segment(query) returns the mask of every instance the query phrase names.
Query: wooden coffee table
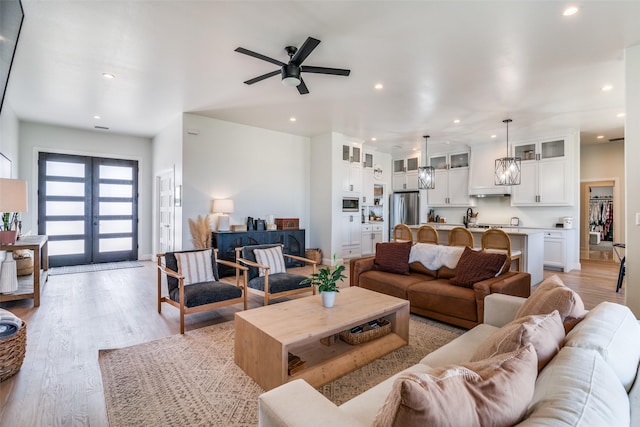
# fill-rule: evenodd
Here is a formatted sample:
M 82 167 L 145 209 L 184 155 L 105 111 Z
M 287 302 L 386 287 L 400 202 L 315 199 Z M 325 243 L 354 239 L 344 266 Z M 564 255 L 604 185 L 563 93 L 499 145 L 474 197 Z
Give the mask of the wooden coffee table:
M 235 313 L 235 363 L 266 391 L 295 379 L 302 378 L 315 387 L 321 386 L 366 364 L 408 343 L 409 321 L 409 301 L 357 287 L 351 287 L 338 292 L 334 308 L 323 308 L 320 294 Z M 384 318 L 391 322 L 391 333 L 365 343 L 353 345 L 337 340 L 331 346 L 319 342 L 351 328 L 379 318 Z M 306 362 L 305 368 L 292 375 L 288 375 L 288 353 L 292 353 Z

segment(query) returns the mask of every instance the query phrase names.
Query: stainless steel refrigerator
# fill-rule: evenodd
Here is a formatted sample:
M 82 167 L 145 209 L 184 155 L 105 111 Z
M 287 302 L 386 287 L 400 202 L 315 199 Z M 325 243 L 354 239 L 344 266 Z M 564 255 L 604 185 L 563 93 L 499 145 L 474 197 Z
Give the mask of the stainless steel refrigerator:
M 390 240 L 392 240 L 393 230 L 394 226 L 401 223 L 409 225 L 415 225 L 419 224 L 419 191 L 413 191 L 411 192 L 396 192 L 392 193 L 390 206 L 391 210 L 390 217 L 390 228 L 389 232 Z

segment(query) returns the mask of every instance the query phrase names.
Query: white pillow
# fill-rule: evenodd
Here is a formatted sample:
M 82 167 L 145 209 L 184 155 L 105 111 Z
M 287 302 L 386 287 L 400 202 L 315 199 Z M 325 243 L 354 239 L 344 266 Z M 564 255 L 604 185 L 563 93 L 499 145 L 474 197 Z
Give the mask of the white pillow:
M 178 273 L 184 276 L 184 284 L 187 285 L 199 283 L 215 281 L 212 265 L 212 250 L 210 249 L 200 251 L 180 253 L 175 253 L 178 266 Z
M 269 267 L 269 274 L 284 273 L 286 272 L 285 264 L 281 246 L 275 246 L 275 247 L 264 249 L 255 249 L 254 253 L 258 264 L 264 265 Z M 265 276 L 265 269 L 260 268 L 259 271 L 259 276 Z

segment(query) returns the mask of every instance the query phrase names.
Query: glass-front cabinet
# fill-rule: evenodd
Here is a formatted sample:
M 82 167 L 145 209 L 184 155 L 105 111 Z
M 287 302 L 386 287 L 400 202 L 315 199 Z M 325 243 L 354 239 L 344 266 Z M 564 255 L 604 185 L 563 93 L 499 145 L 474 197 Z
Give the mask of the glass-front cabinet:
M 574 204 L 573 188 L 571 172 L 570 143 L 570 138 L 564 137 L 519 143 L 513 144 L 513 154 L 521 159 L 521 184 L 512 187 L 511 206 L 570 206 Z
M 435 168 L 435 188 L 427 191 L 429 207 L 436 207 L 471 206 L 475 205 L 475 199 L 470 198 L 468 190 L 469 172 L 469 151 L 460 152 L 432 155 L 429 159 L 429 165 Z
M 406 157 L 393 159 L 393 191 L 418 190 L 418 169 L 420 162 L 420 158 L 419 154 L 414 154 Z

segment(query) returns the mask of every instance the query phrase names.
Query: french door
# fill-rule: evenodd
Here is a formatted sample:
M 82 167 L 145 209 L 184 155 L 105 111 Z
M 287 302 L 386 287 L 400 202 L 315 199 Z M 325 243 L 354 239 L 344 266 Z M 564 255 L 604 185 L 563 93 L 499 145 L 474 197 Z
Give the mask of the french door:
M 63 266 L 117 261 L 136 260 L 138 248 L 138 165 L 137 161 L 48 153 L 40 153 L 39 158 L 38 207 L 38 233 L 48 236 L 49 266 Z

